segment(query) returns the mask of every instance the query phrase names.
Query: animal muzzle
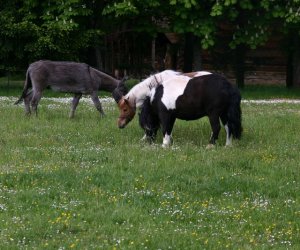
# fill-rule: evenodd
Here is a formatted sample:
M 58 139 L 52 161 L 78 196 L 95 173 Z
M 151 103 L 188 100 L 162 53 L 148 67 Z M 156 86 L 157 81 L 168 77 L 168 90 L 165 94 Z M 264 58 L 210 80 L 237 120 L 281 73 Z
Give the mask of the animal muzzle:
M 118 118 L 118 126 L 120 129 L 125 128 L 128 123 L 130 120 L 125 118 Z

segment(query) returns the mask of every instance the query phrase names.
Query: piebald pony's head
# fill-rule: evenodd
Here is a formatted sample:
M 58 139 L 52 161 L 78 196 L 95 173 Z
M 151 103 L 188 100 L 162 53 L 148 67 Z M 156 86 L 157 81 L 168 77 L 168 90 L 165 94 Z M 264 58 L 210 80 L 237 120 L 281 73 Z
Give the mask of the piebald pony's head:
M 153 75 L 136 85 L 131 89 L 127 95 L 124 95 L 121 90 L 124 84 L 125 83 L 121 83 L 113 92 L 113 96 L 118 105 L 120 113 L 117 123 L 119 128 L 124 128 L 134 117 L 136 112 L 136 108 L 139 108 L 143 103 L 146 97 L 150 95 L 150 91 L 158 85 L 163 81 L 166 80 L 175 75 L 179 75 L 181 73 L 171 70 L 167 70 L 154 75 Z

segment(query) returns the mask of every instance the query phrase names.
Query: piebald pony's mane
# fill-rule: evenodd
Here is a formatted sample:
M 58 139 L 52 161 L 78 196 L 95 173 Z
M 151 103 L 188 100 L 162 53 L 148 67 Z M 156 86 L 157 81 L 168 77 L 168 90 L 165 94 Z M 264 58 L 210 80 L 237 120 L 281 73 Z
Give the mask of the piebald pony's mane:
M 177 75 L 182 75 L 180 74 L 182 73 L 171 70 L 166 70 L 151 76 L 141 82 L 133 87 L 125 96 L 125 100 L 126 99 L 130 102 L 132 106 L 140 108 L 142 105 L 146 97 L 151 95 L 150 94 L 152 89 L 155 88 L 164 81 Z

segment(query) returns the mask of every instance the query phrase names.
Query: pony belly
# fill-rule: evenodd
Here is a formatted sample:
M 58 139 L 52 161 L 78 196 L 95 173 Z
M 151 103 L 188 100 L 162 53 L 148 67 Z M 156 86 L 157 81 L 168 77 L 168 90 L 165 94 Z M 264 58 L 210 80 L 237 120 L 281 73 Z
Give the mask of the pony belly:
M 204 103 L 200 100 L 193 100 L 193 97 L 191 96 L 182 95 L 181 97 L 177 99 L 176 104 L 176 108 L 174 112 L 177 118 L 183 120 L 195 120 L 203 117 L 208 115 L 207 114 L 206 110 L 204 107 Z
M 205 113 L 180 113 L 176 112 L 176 118 L 178 118 L 178 119 L 187 121 L 192 120 L 196 120 L 208 115 L 204 114 Z

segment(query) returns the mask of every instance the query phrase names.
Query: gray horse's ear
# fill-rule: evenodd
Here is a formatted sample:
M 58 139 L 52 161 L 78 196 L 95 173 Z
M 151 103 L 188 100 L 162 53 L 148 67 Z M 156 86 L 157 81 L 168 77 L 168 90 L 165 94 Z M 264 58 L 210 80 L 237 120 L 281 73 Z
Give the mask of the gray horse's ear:
M 119 82 L 117 88 L 115 89 L 119 89 L 118 90 L 122 95 L 126 95 L 128 92 L 127 85 L 126 87 L 125 82 L 128 78 L 127 76 L 125 77 Z
M 114 99 L 116 102 L 116 103 L 120 103 L 118 102 L 122 99 L 123 95 L 122 93 L 118 88 L 118 86 L 112 93 L 112 95 Z
M 130 78 L 128 76 L 124 76 L 120 82 L 122 83 L 126 83 L 124 82 L 126 81 Z
M 124 76 L 122 80 L 120 81 L 115 89 L 112 93 L 112 95 L 113 97 L 117 104 L 118 102 L 119 104 L 119 102 L 123 96 L 127 94 L 128 92 L 128 90 L 125 84 L 126 80 L 128 80 L 128 76 Z

